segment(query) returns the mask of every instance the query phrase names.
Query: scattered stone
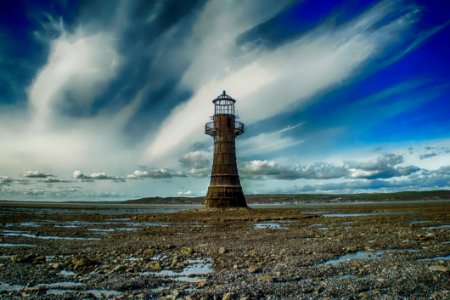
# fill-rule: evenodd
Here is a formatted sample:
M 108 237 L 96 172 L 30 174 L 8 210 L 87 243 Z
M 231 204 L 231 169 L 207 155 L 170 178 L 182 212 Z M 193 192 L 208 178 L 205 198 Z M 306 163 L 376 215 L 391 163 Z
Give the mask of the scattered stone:
M 32 259 L 32 263 L 34 264 L 38 264 L 46 262 L 46 257 L 42 255 L 39 255 L 37 256 Z
M 156 252 L 155 250 L 150 248 L 150 249 L 143 250 L 145 251 L 143 252 L 144 256 L 149 257 L 150 257 L 154 256 Z
M 248 268 L 248 272 L 251 273 L 255 273 L 259 272 L 260 269 L 258 265 L 252 265 Z
M 30 287 L 26 287 L 24 290 L 24 292 L 29 293 L 37 292 L 41 289 L 42 289 L 41 287 L 37 286 L 34 286 Z
M 357 251 L 357 247 L 353 245 L 351 246 L 349 246 L 345 247 L 346 252 L 352 253 Z
M 37 262 L 45 262 L 45 257 L 41 255 L 31 254 L 27 254 L 29 255 L 15 255 L 11 257 L 11 261 L 15 263 L 28 263 L 36 261 Z
M 273 279 L 270 275 L 261 275 L 263 276 L 259 276 L 257 279 L 258 282 L 266 283 L 270 283 L 274 280 Z
M 444 266 L 440 265 L 432 265 L 434 266 L 430 266 L 429 269 L 432 271 L 447 272 L 448 272 L 448 268 Z
M 159 261 L 153 261 L 149 262 L 146 266 L 146 268 L 152 271 L 157 272 L 161 271 L 161 266 Z
M 227 251 L 225 247 L 220 247 L 219 250 L 219 254 L 225 254 Z
M 97 265 L 100 263 L 95 260 L 85 257 L 81 257 L 83 258 L 75 258 L 72 260 L 72 264 L 74 268 L 83 268 Z
M 122 265 L 117 265 L 119 266 L 114 267 L 112 271 L 115 272 L 124 272 L 122 271 L 126 270 L 126 266 Z
M 230 293 L 226 293 L 222 296 L 222 300 L 231 300 L 232 296 L 232 294 Z
M 375 250 L 369 246 L 366 246 L 365 249 L 365 251 L 370 252 L 376 252 L 376 250 Z
M 63 266 L 59 263 L 50 263 L 49 266 L 54 269 L 57 270 L 61 269 L 62 267 Z
M 174 289 L 174 291 L 173 289 L 171 293 L 172 295 L 172 296 L 176 298 L 177 297 L 180 295 L 180 291 L 178 289 Z
M 180 251 L 181 255 L 189 255 L 193 253 L 193 249 L 189 247 L 182 247 Z
M 445 296 L 444 293 L 440 292 L 434 292 L 432 295 L 432 299 L 444 299 Z
M 361 292 L 359 295 L 359 297 L 364 298 L 368 298 L 369 296 L 370 295 L 366 292 Z

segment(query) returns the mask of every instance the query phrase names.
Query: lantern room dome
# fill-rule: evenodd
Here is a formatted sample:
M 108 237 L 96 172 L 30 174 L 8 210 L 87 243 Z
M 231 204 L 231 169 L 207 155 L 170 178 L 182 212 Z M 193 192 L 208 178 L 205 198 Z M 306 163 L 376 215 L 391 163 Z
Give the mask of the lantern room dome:
M 237 101 L 225 93 L 227 92 L 224 89 L 223 93 L 216 98 L 212 101 L 214 103 L 215 107 L 215 115 L 220 114 L 228 114 L 235 115 L 235 111 L 234 104 Z
M 231 97 L 232 96 L 227 95 L 225 90 L 224 90 L 221 95 L 220 95 L 212 101 L 215 105 L 218 102 L 229 102 L 234 103 L 237 101 Z

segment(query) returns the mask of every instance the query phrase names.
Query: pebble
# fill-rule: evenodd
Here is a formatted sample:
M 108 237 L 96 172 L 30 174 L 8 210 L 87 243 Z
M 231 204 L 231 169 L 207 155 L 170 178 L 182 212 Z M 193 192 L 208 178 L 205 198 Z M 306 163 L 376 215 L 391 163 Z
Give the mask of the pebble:
M 444 266 L 440 265 L 432 265 L 434 266 L 430 266 L 429 269 L 432 271 L 447 272 L 448 272 L 448 268 Z
M 144 256 L 150 257 L 155 255 L 156 251 L 155 250 L 150 248 L 151 249 L 147 249 L 143 251 Z
M 149 262 L 146 266 L 146 268 L 152 271 L 158 272 L 161 271 L 161 266 L 159 261 L 153 261 Z
M 232 296 L 232 294 L 230 293 L 226 293 L 222 296 L 222 300 L 231 300 Z
M 189 255 L 193 253 L 194 252 L 192 248 L 188 247 L 182 247 L 180 251 L 181 255 Z
M 252 265 L 248 268 L 248 272 L 251 273 L 255 273 L 259 272 L 260 269 L 258 265 Z
M 258 282 L 267 283 L 269 283 L 273 281 L 273 278 L 269 275 L 261 275 L 263 276 L 259 276 L 257 279 Z

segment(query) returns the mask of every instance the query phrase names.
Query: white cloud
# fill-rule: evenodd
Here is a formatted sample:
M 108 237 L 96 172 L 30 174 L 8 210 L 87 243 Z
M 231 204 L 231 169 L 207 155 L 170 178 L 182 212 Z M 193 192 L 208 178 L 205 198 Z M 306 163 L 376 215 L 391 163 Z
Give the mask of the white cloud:
M 254 160 L 244 164 L 239 168 L 239 172 L 244 178 L 255 179 L 262 179 L 266 177 L 271 177 L 275 179 L 285 180 L 308 179 L 328 179 L 344 177 L 348 175 L 348 171 L 345 167 L 323 162 L 318 162 L 304 166 L 300 165 L 288 166 L 283 166 L 278 164 L 273 161 L 262 160 Z
M 300 165 L 298 164 L 286 166 L 280 165 L 273 161 L 261 160 L 253 160 L 242 165 L 239 170 L 244 178 L 255 179 L 262 179 L 268 177 L 285 180 L 310 179 L 316 179 L 359 178 L 371 179 L 390 178 L 406 176 L 419 172 L 421 168 L 414 166 L 399 166 L 403 161 L 403 156 L 397 154 L 389 153 L 372 160 L 349 161 L 345 161 L 339 164 L 335 164 L 326 162 L 316 162 L 306 165 Z
M 200 150 L 196 151 L 189 152 L 180 157 L 179 162 L 182 167 L 188 169 L 190 175 L 198 177 L 204 177 L 209 175 L 211 171 L 211 166 L 210 159 L 212 159 L 213 153 L 209 151 Z
M 389 51 L 399 45 L 400 38 L 411 30 L 418 17 L 416 9 L 404 9 L 403 14 L 377 29 L 376 24 L 386 16 L 398 10 L 400 3 L 394 4 L 388 1 L 383 1 L 343 27 L 332 28 L 320 27 L 274 51 L 259 52 L 251 62 L 243 62 L 241 67 L 230 74 L 225 73 L 205 82 L 203 78 L 196 80 L 194 76 L 184 84 L 198 91 L 186 102 L 176 107 L 162 125 L 154 140 L 149 143 L 146 158 L 155 160 L 172 155 L 179 155 L 180 146 L 199 141 L 205 117 L 212 112 L 212 105 L 208 104 L 223 88 L 228 89 L 231 95 L 238 98 L 237 106 L 245 122 L 256 122 L 296 108 L 320 91 L 341 83 L 354 75 L 356 70 L 372 59 L 382 56 L 385 51 Z M 222 49 L 218 56 L 214 56 L 214 65 L 221 67 L 224 60 L 233 62 L 233 57 L 226 56 L 231 52 Z M 204 62 L 204 55 L 212 56 L 211 52 L 203 54 L 199 53 L 192 65 L 196 67 L 196 61 Z M 240 32 L 240 26 L 236 25 L 235 38 Z M 229 43 L 223 43 L 222 47 L 234 47 Z M 191 69 L 185 74 L 199 74 Z M 211 67 L 211 63 L 204 66 Z
M 127 175 L 128 180 L 129 179 L 133 179 L 150 178 L 159 179 L 177 177 L 187 177 L 184 173 L 166 168 L 163 168 L 159 169 L 155 169 L 137 170 L 133 171 L 132 174 Z
M 29 100 L 33 110 L 33 127 L 44 128 L 59 114 L 55 107 L 71 104 L 76 106 L 86 112 L 90 110 L 91 103 L 115 75 L 120 62 L 120 58 L 114 47 L 114 38 L 104 33 L 100 33 L 89 35 L 80 31 L 73 35 L 63 34 L 52 42 L 50 55 L 47 63 L 41 70 L 31 85 L 29 92 Z M 70 99 L 65 98 L 70 94 Z
M 177 195 L 182 196 L 188 196 L 192 195 L 192 191 L 190 190 L 186 191 L 181 191 L 177 193 Z
M 44 173 L 36 170 L 30 170 L 23 173 L 23 177 L 34 178 L 42 178 L 55 177 L 55 175 L 49 174 Z
M 89 175 L 87 175 L 83 173 L 79 170 L 75 170 L 72 177 L 76 179 L 89 180 L 87 181 L 94 180 L 111 180 L 115 181 L 120 182 L 124 181 L 124 179 L 119 177 L 108 176 L 106 172 L 94 172 Z

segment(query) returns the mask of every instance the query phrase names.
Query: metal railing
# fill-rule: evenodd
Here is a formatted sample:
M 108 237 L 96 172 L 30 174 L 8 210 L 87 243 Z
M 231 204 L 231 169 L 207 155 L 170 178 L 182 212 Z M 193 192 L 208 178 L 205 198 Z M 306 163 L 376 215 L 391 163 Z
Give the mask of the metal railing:
M 244 123 L 243 123 L 239 121 L 235 121 L 234 128 L 235 137 L 236 136 L 238 136 L 244 133 L 245 129 Z M 205 125 L 205 134 L 207 134 L 211 136 L 215 136 L 216 134 L 216 129 L 212 120 L 211 122 L 207 122 Z

